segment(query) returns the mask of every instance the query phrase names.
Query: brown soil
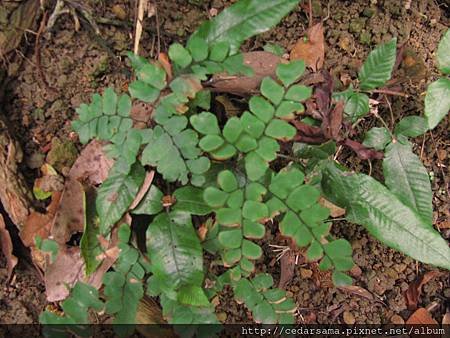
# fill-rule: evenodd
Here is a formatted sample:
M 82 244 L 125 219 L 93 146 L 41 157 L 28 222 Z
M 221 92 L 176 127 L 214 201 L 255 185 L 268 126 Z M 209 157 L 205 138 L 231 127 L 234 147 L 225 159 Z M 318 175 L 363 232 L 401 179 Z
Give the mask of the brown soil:
M 107 47 L 103 46 L 83 26 L 77 33 L 70 15 L 60 17 L 51 33 L 41 39 L 41 63 L 50 89 L 45 86 L 35 64 L 33 36 L 28 34 L 27 51 L 20 63 L 10 64 L 9 69 L 17 78 L 8 85 L 4 108 L 15 135 L 19 135 L 25 154 L 24 172 L 31 184 L 38 174 L 37 169 L 43 161 L 54 137 L 67 142 L 74 138 L 69 125 L 75 114 L 74 110 L 79 104 L 88 100 L 91 94 L 108 86 L 120 90 L 131 77 L 124 58 L 125 52 L 132 49 L 131 28 L 100 23 L 101 35 Z M 368 1 L 344 1 L 330 0 L 328 8 L 325 1 L 313 1 L 315 23 L 323 17 L 326 36 L 326 68 L 331 70 L 337 83 L 347 75 L 355 78 L 358 69 L 368 52 L 374 45 L 396 35 L 411 53 L 414 61 L 410 66 L 402 64 L 396 75 L 402 79 L 400 90 L 413 95 L 409 98 L 388 97 L 395 122 L 405 115 L 419 115 L 423 110 L 423 92 L 427 84 L 436 77 L 433 55 L 442 32 L 449 26 L 449 17 L 436 1 L 413 1 L 410 10 L 405 10 L 403 1 L 373 0 L 371 7 L 367 7 Z M 294 276 L 287 289 L 299 306 L 298 322 L 337 323 L 354 319 L 356 323 L 389 323 L 394 315 L 407 319 L 411 313 L 406 306 L 404 292 L 418 276 L 431 269 L 385 247 L 368 235 L 361 227 L 337 221 L 334 228 L 335 235 L 345 237 L 352 243 L 355 263 L 361 271 L 354 271 L 355 284 L 368 290 L 374 297 L 370 300 L 330 287 L 329 276 L 317 274 L 315 265 L 301 262 L 296 266 Z M 6 269 L 0 268 L 0 322 L 28 323 L 37 322 L 39 313 L 46 305 L 43 285 L 29 266 L 18 264 L 11 285 L 6 285 Z M 415 148 L 433 178 L 432 182 L 435 225 L 450 219 L 450 202 L 447 192 L 450 143 L 449 138 L 450 122 L 448 117 L 432 132 L 415 140 Z M 158 16 L 160 27 L 160 49 L 164 51 L 172 41 L 183 41 L 209 14 L 211 8 L 222 9 L 229 1 L 189 1 L 159 1 Z M 309 26 L 305 12 L 299 9 L 290 15 L 275 29 L 247 42 L 244 46 L 246 50 L 260 49 L 266 42 L 277 43 L 289 50 Z M 439 322 L 450 303 L 450 276 L 447 274 L 430 282 L 424 287 L 419 306 L 425 306 L 437 301 L 433 316 Z M 226 323 L 250 321 L 249 314 L 232 300 L 226 289 L 220 296 L 217 311 Z M 285 244 L 275 234 L 275 229 L 264 239 L 265 261 L 258 264 L 258 269 L 270 272 L 278 283 L 280 266 L 268 244 Z M 134 7 L 127 1 L 92 1 L 96 17 L 116 19 L 112 7 L 119 4 L 125 10 L 127 18 L 132 22 Z M 159 49 L 155 33 L 156 21 L 154 17 L 145 21 L 146 28 L 140 45 L 141 55 L 153 57 Z M 354 169 L 368 172 L 368 164 L 342 151 L 337 159 Z M 392 123 L 389 105 L 384 102 L 380 107 L 380 114 L 388 123 Z M 378 124 L 375 120 L 369 120 L 359 125 L 360 132 Z M 379 175 L 379 166 L 374 162 L 373 175 Z M 442 235 L 449 239 L 450 233 L 447 229 Z M 5 260 L 1 258 L 0 266 L 5 268 Z

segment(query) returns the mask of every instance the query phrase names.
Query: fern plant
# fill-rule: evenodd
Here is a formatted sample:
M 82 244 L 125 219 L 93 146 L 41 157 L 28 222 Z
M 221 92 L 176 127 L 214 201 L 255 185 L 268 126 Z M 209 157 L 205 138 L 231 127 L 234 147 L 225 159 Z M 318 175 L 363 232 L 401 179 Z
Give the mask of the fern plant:
M 265 237 L 268 222 L 276 223 L 280 234 L 289 240 L 293 247 L 304 248 L 309 261 L 318 263 L 320 270 L 331 270 L 334 284 L 338 286 L 352 283 L 347 273 L 353 265 L 351 244 L 346 240 L 334 238 L 330 233 L 329 210 L 318 203 L 321 195 L 347 208 L 348 220 L 365 225 L 374 236 L 422 261 L 449 269 L 449 250 L 444 241 L 432 228 L 429 182 L 418 158 L 411 152 L 407 137 L 414 136 L 407 122 L 400 123 L 393 134 L 380 128 L 369 131 L 364 144 L 386 152 L 384 163 L 386 186 L 363 174 L 349 175 L 327 160 L 335 151 L 335 142 L 314 146 L 303 144 L 299 153 L 310 160 L 302 163 L 291 163 L 280 169 L 278 159 L 282 144 L 289 146 L 298 134 L 295 121 L 305 110 L 304 104 L 314 89 L 299 83 L 306 67 L 300 60 L 277 64 L 275 76 L 261 79 L 260 94 L 249 98 L 247 111 L 221 122 L 210 110 L 210 94 L 203 85 L 212 75 L 219 73 L 251 75 L 252 70 L 243 63 L 243 55 L 237 52 L 241 41 L 271 27 L 296 6 L 297 0 L 241 0 L 198 29 L 184 46 L 178 43 L 172 44 L 167 52 L 171 62 L 149 61 L 133 54 L 128 55 L 137 78 L 128 86 L 129 93 L 116 94 L 112 88 L 105 89 L 102 95 L 94 94 L 90 103 L 77 108 L 78 118 L 72 125 L 83 144 L 95 139 L 106 141 L 105 151 L 116 161 L 108 177 L 97 190 L 94 210 L 90 210 L 80 245 L 88 276 L 98 268 L 103 249 L 97 238 L 118 238 L 119 257 L 111 270 L 104 275 L 102 293 L 79 281 L 62 305 L 63 316 L 47 311 L 41 315 L 41 323 L 87 323 L 89 310 L 103 311 L 112 316 L 115 324 L 135 324 L 139 301 L 146 294 L 159 299 L 164 317 L 171 324 L 195 324 L 218 323 L 211 300 L 226 284 L 230 287 L 237 302 L 245 304 L 257 323 L 295 323 L 296 304 L 284 291 L 274 287 L 272 277 L 266 273 L 257 273 L 257 262 L 264 254 L 259 241 Z M 383 85 L 390 78 L 395 57 L 396 40 L 391 41 L 372 52 L 360 72 L 360 90 L 351 89 L 335 95 L 336 100 L 344 99 L 347 118 L 353 121 L 368 112 L 368 96 L 363 93 Z M 145 235 L 145 250 L 140 250 L 128 224 L 122 220 L 126 213 L 145 216 L 149 223 Z M 130 115 L 133 102 L 152 103 L 151 127 L 136 128 Z M 205 251 L 213 255 L 225 272 L 219 276 L 206 275 L 204 256 Z M 158 176 L 136 207 L 131 207 L 150 169 L 156 170 Z M 182 332 L 188 335 L 212 335 L 199 326 L 197 331 Z M 119 325 L 116 329 L 123 335 L 131 333 Z M 398 186 L 395 177 L 403 178 L 405 184 Z M 74 306 L 83 313 L 73 313 Z M 205 283 L 206 276 L 213 283 Z

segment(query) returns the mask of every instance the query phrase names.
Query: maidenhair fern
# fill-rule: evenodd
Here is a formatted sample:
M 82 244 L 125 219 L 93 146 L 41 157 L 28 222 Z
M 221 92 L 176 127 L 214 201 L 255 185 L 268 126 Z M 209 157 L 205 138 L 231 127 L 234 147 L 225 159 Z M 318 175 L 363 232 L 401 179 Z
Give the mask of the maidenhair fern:
M 310 160 L 304 166 L 291 163 L 279 169 L 281 145 L 293 140 L 298 132 L 291 122 L 306 110 L 303 103 L 311 97 L 313 89 L 299 83 L 305 69 L 304 61 L 282 62 L 276 66 L 276 76 L 262 78 L 259 94 L 248 98 L 248 109 L 238 116 L 229 117 L 222 123 L 209 111 L 211 94 L 203 87 L 212 74 L 250 75 L 251 69 L 244 64 L 242 54 L 236 53 L 240 43 L 247 37 L 268 29 L 296 5 L 297 0 L 240 0 L 211 22 L 205 24 L 183 45 L 174 42 L 167 51 L 170 60 L 152 61 L 129 53 L 129 59 L 137 77 L 128 86 L 129 94 L 116 94 L 112 88 L 105 89 L 102 96 L 94 93 L 90 104 L 83 104 L 77 109 L 78 119 L 72 124 L 83 145 L 92 139 L 104 140 L 106 153 L 115 160 L 108 177 L 96 191 L 95 213 L 90 204 L 81 245 L 87 275 L 94 273 L 105 253 L 104 240 L 118 241 L 119 256 L 112 269 L 105 274 L 101 294 L 92 286 L 78 282 L 62 305 L 63 315 L 47 311 L 39 318 L 43 324 L 88 324 L 88 311 L 105 312 L 113 317 L 115 324 L 135 324 L 139 301 L 145 295 L 159 298 L 164 318 L 172 324 L 195 324 L 218 323 L 212 299 L 228 284 L 237 302 L 245 304 L 257 323 L 295 323 L 296 304 L 285 291 L 275 288 L 270 274 L 256 274 L 258 261 L 265 254 L 257 241 L 265 237 L 269 222 L 273 223 L 291 246 L 305 249 L 307 259 L 323 270 L 331 270 L 335 286 L 352 283 L 347 273 L 353 265 L 351 244 L 346 240 L 334 238 L 330 233 L 329 210 L 319 203 L 321 192 L 337 204 L 347 207 L 347 219 L 365 225 L 376 237 L 424 262 L 449 269 L 450 252 L 446 243 L 432 228 L 431 192 L 426 172 L 405 137 L 415 137 L 436 125 L 443 115 L 419 119 L 404 119 L 393 132 L 380 128 L 372 129 L 366 136 L 365 145 L 387 152 L 383 165 L 386 187 L 368 175 L 344 173 L 326 160 L 335 150 L 337 143 L 331 142 L 320 145 L 297 144 L 293 150 L 300 157 Z M 391 74 L 395 57 L 396 39 L 374 49 L 359 73 L 360 89 L 369 91 L 384 84 Z M 344 100 L 347 119 L 354 121 L 369 112 L 368 95 L 350 88 L 333 97 Z M 141 216 L 147 223 L 144 253 L 139 249 L 129 224 L 124 224 L 127 213 Z M 151 122 L 138 129 L 130 115 L 133 104 L 140 101 L 151 104 Z M 209 252 L 224 272 L 219 276 L 206 275 L 204 251 Z M 156 176 L 147 192 L 133 204 L 144 183 L 147 170 L 156 170 Z M 441 49 L 448 47 L 448 33 L 445 42 L 438 52 L 442 70 L 448 74 L 448 61 Z M 47 239 L 38 243 L 40 248 L 57 253 L 54 243 Z M 209 336 L 213 333 L 199 327 L 196 335 Z M 182 335 L 191 336 L 196 332 L 186 330 Z M 116 326 L 122 335 L 128 333 L 119 330 L 130 328 Z M 439 103 L 428 101 L 428 108 Z

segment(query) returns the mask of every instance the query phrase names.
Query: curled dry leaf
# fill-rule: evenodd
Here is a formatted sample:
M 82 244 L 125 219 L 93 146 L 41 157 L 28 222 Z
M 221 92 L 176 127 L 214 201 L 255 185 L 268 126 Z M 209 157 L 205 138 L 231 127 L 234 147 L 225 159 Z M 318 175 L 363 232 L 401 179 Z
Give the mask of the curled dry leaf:
M 71 236 L 75 233 L 84 231 L 85 215 L 85 194 L 83 186 L 80 182 L 74 179 L 68 178 L 66 181 L 59 205 L 58 210 L 57 210 L 52 224 L 51 233 L 55 241 L 60 244 L 64 244 L 70 240 Z
M 149 189 L 153 181 L 154 176 L 155 172 L 153 170 L 149 172 L 147 172 L 145 177 L 144 182 L 141 187 L 134 199 L 129 208 L 131 210 L 135 208 L 141 201 Z
M 304 60 L 307 65 L 314 71 L 316 71 L 322 68 L 324 63 L 325 52 L 324 35 L 322 23 L 318 23 L 308 29 L 306 33 L 306 37 L 301 38 L 295 45 L 291 51 L 290 55 L 290 59 L 293 60 L 299 59 Z
M 443 275 L 443 273 L 439 271 L 430 271 L 422 275 L 409 285 L 408 289 L 405 293 L 406 302 L 409 310 L 413 310 L 417 309 L 417 307 L 422 290 L 422 286 L 434 279 Z
M 159 53 L 158 57 L 158 61 L 161 65 L 165 71 L 167 75 L 167 81 L 169 82 L 172 80 L 173 76 L 172 71 L 172 67 L 168 57 L 167 54 L 163 53 Z
M 423 308 L 419 308 L 412 314 L 406 322 L 406 324 L 414 325 L 428 325 L 433 324 L 437 325 L 438 323 L 431 315 L 429 311 L 427 309 Z
M 103 149 L 105 143 L 95 140 L 89 143 L 83 150 L 73 165 L 69 172 L 69 177 L 81 181 L 85 181 L 90 185 L 99 185 L 108 177 L 108 173 L 114 162 L 112 159 L 108 158 Z
M 52 198 L 51 202 L 47 208 L 47 213 L 44 214 L 34 211 L 31 213 L 25 222 L 24 226 L 20 232 L 20 236 L 25 246 L 29 247 L 34 245 L 34 240 L 35 236 L 39 235 L 43 240 L 49 237 L 51 229 L 53 219 L 58 208 L 62 192 L 56 192 L 52 194 Z
M 17 265 L 18 261 L 17 257 L 13 256 L 13 244 L 9 233 L 6 227 L 3 216 L 0 213 L 0 241 L 2 252 L 6 259 L 7 265 L 7 279 L 9 280 L 11 276 L 13 269 Z
M 249 77 L 247 76 L 230 76 L 226 74 L 222 74 L 214 75 L 211 80 L 211 85 L 215 91 L 220 92 L 230 93 L 238 95 L 245 95 L 258 93 L 262 79 L 267 76 L 275 77 L 276 66 L 281 62 L 284 62 L 282 58 L 269 52 L 261 51 L 256 51 L 254 52 L 243 53 L 244 63 L 246 65 L 253 69 L 254 75 Z

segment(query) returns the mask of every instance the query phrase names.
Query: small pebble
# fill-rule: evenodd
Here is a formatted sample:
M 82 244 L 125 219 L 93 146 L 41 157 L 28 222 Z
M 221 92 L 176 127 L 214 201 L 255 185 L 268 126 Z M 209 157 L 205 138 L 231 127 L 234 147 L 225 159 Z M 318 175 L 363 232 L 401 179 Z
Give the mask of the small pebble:
M 390 319 L 391 323 L 394 324 L 404 324 L 404 320 L 401 316 L 397 315 L 393 315 Z
M 343 319 L 345 323 L 346 324 L 351 325 L 355 324 L 356 321 L 354 315 L 350 312 L 348 311 L 344 311 L 343 315 Z

